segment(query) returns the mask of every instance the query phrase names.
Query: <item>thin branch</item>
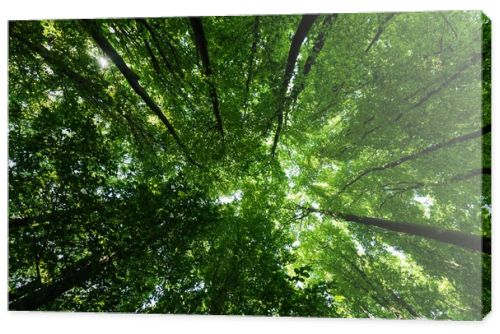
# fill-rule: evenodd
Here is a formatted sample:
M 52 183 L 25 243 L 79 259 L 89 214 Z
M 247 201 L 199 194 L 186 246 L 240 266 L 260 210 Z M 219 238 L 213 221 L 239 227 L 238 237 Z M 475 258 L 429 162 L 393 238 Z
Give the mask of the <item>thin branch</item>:
M 477 53 L 472 55 L 471 55 L 470 59 L 458 69 L 458 71 L 448 77 L 436 87 L 427 92 L 424 96 L 420 97 L 417 101 L 403 111 L 401 111 L 392 119 L 384 123 L 384 126 L 388 126 L 399 121 L 407 113 L 424 105 L 434 96 L 439 93 L 446 88 L 456 80 L 470 67 L 476 63 L 474 62 L 481 58 L 481 54 Z M 378 125 L 364 132 L 360 139 L 363 140 L 370 134 L 383 127 L 382 125 Z M 404 100 L 409 100 L 413 98 L 425 89 L 427 86 L 419 89 L 407 96 L 402 99 Z
M 407 161 L 414 160 L 422 156 L 443 148 L 451 146 L 469 140 L 479 137 L 487 133 L 491 132 L 491 125 L 487 125 L 481 129 L 449 140 L 445 142 L 440 143 L 431 145 L 424 149 L 418 152 L 404 156 L 397 160 L 390 162 L 378 167 L 372 167 L 367 169 L 363 171 L 359 174 L 353 179 L 341 188 L 341 189 L 337 194 L 341 193 L 363 177 L 371 173 L 388 169 L 396 167 Z
M 393 13 L 390 13 L 385 17 L 383 21 L 378 28 L 376 33 L 375 35 L 368 46 L 365 50 L 365 53 L 368 53 L 372 47 L 380 38 L 383 32 L 384 32 L 388 25 L 388 22 L 397 14 Z
M 405 113 L 419 107 L 428 101 L 430 98 L 449 86 L 452 82 L 459 78 L 461 74 L 465 72 L 468 68 L 475 64 L 475 61 L 481 58 L 481 54 L 478 53 L 472 56 L 469 61 L 462 66 L 457 72 L 450 76 L 443 82 L 437 87 L 431 90 L 423 96 L 405 112 Z M 395 122 L 402 118 L 404 113 L 402 112 L 391 122 Z

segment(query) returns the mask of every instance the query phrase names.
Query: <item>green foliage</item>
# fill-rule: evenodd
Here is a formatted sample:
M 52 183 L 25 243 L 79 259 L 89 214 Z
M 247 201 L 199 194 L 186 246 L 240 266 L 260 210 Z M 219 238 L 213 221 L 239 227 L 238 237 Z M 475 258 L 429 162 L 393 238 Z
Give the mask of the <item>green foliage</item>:
M 491 236 L 491 133 L 454 141 L 491 123 L 490 21 L 478 12 L 454 12 L 382 14 L 339 14 L 333 18 L 320 14 L 302 43 L 289 87 L 282 86 L 291 42 L 302 17 L 298 16 L 208 17 L 202 19 L 211 71 L 207 71 L 189 18 L 110 19 L 87 23 L 73 20 L 17 21 L 9 24 L 9 292 L 11 309 L 342 317 L 481 319 L 490 309 L 490 255 L 462 247 L 456 242 L 423 237 L 412 232 L 413 225 L 483 237 L 485 243 Z M 346 214 L 405 223 L 408 230 L 396 231 L 340 218 Z M 105 49 L 94 40 L 96 33 L 109 42 L 135 77 L 127 76 Z M 153 111 L 133 83 L 144 90 L 173 127 L 177 140 Z M 275 155 L 270 154 L 280 105 L 284 107 L 284 122 Z M 219 106 L 224 136 L 219 133 L 214 112 L 214 93 Z

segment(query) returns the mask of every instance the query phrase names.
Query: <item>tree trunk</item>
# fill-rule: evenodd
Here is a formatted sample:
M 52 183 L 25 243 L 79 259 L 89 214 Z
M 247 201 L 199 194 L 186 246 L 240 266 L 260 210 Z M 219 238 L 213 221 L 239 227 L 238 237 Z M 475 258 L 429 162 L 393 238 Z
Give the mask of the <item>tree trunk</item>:
M 98 272 L 109 263 L 114 255 L 101 257 L 98 261 L 88 258 L 83 259 L 79 261 L 74 265 L 64 271 L 62 277 L 47 285 L 36 283 L 30 283 L 16 290 L 9 294 L 9 310 L 36 310 L 56 299 L 72 288 L 80 286 L 93 277 Z
M 260 39 L 259 28 L 259 24 L 260 20 L 259 16 L 256 16 L 253 26 L 253 39 L 251 47 L 251 51 L 249 56 L 248 65 L 248 72 L 246 81 L 245 85 L 244 106 L 244 111 L 246 115 L 248 106 L 248 102 L 251 82 L 253 78 L 254 72 L 254 68 L 255 56 L 257 52 L 257 47 Z
M 182 142 L 173 126 L 163 113 L 159 107 L 140 84 L 138 81 L 138 76 L 127 66 L 125 62 L 105 37 L 101 34 L 99 26 L 97 26 L 89 22 L 83 21 L 82 22 L 83 27 L 87 30 L 94 40 L 106 55 L 110 58 L 120 71 L 136 94 L 140 96 L 145 103 L 158 117 L 167 128 L 168 131 L 172 136 L 177 144 L 190 162 L 196 166 L 201 167 L 188 153 L 187 149 Z
M 319 15 L 304 15 L 301 20 L 294 36 L 293 37 L 291 44 L 285 69 L 285 72 L 282 87 L 281 85 L 279 96 L 280 96 L 280 100 L 277 113 L 278 122 L 271 151 L 271 156 L 274 156 L 283 125 L 283 112 L 285 108 L 284 101 L 283 101 L 286 94 L 301 47 L 308 32 Z
M 457 246 L 462 248 L 485 253 L 491 255 L 491 239 L 488 237 L 470 234 L 457 231 L 442 229 L 434 226 L 387 220 L 378 218 L 359 216 L 326 210 L 322 210 L 311 208 L 306 208 L 307 211 L 324 214 L 336 218 L 340 218 L 349 222 L 356 223 L 368 226 L 374 226 L 386 230 L 401 233 L 412 236 L 418 236 Z
M 290 97 L 292 104 L 296 101 L 299 95 L 305 87 L 305 79 L 311 70 L 316 61 L 316 59 L 321 51 L 324 45 L 325 39 L 325 31 L 329 30 L 333 22 L 336 18 L 338 14 L 333 14 L 328 16 L 324 19 L 321 27 L 321 31 L 315 39 L 313 48 L 306 60 L 302 73 L 303 74 L 300 83 L 294 87 Z
M 222 138 L 224 138 L 224 133 L 223 129 L 222 120 L 219 108 L 219 104 L 216 87 L 214 81 L 212 69 L 210 62 L 208 51 L 207 43 L 202 23 L 201 18 L 197 17 L 190 18 L 191 25 L 193 29 L 195 40 L 196 46 L 202 60 L 205 75 L 208 80 L 210 92 L 210 97 L 212 101 L 213 111 L 216 119 L 217 125 L 218 130 Z

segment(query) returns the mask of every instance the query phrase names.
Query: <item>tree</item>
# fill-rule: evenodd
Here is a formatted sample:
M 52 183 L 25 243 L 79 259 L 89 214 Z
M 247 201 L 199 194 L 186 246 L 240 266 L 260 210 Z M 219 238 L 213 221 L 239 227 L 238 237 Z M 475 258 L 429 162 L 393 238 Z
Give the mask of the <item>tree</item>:
M 119 312 L 455 319 L 481 319 L 490 308 L 491 212 L 490 21 L 479 13 L 454 11 L 437 13 L 324 14 L 284 16 L 13 21 L 9 25 L 9 310 L 58 310 Z

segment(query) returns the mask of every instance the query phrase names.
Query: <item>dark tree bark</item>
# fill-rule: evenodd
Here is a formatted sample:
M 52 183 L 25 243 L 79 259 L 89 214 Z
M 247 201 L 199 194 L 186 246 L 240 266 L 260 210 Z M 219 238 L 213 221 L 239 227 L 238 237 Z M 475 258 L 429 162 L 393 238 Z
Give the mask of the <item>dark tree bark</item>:
M 482 174 L 487 175 L 491 175 L 491 167 L 483 167 L 482 170 Z
M 459 143 L 479 137 L 483 135 L 491 132 L 491 125 L 486 125 L 481 129 L 449 140 L 445 142 L 440 143 L 431 145 L 424 149 L 418 152 L 404 156 L 399 159 L 385 164 L 381 166 L 369 168 L 363 171 L 341 188 L 341 189 L 337 194 L 342 192 L 365 176 L 371 173 L 388 169 L 396 167 L 407 161 L 414 160 L 432 152 L 436 151 L 440 149 L 455 145 Z
M 244 104 L 243 102 L 245 113 L 248 106 L 248 102 L 251 82 L 253 78 L 254 72 L 254 68 L 255 56 L 260 37 L 259 30 L 260 19 L 257 15 L 254 21 L 252 32 L 253 30 L 253 39 L 251 47 L 251 51 L 249 56 L 248 65 L 248 71 L 247 78 L 245 84 L 245 91 Z
M 159 118 L 166 127 L 168 131 L 172 136 L 177 144 L 190 162 L 196 166 L 201 167 L 189 154 L 186 148 L 180 139 L 174 127 L 166 117 L 161 110 L 138 81 L 138 77 L 126 64 L 122 58 L 108 41 L 101 33 L 99 26 L 93 24 L 89 21 L 81 21 L 84 28 L 87 30 L 94 40 L 106 55 L 110 58 L 120 71 L 131 87 L 142 99 L 146 104 Z
M 485 167 L 481 168 L 475 169 L 463 174 L 455 176 L 449 180 L 451 181 L 449 182 L 453 182 L 465 180 L 472 178 L 476 176 L 485 175 L 491 175 L 491 168 L 489 167 Z
M 327 15 L 323 21 L 321 28 L 321 31 L 316 38 L 314 42 L 313 48 L 311 52 L 305 62 L 301 79 L 300 83 L 294 87 L 290 97 L 293 103 L 297 100 L 298 96 L 302 91 L 305 87 L 305 79 L 311 70 L 316 61 L 316 60 L 324 45 L 325 41 L 325 32 L 329 29 L 336 18 L 338 14 Z
M 16 290 L 9 294 L 9 310 L 35 310 L 53 301 L 72 288 L 80 286 L 90 279 L 110 262 L 113 256 L 104 256 L 97 260 L 89 258 L 85 258 L 79 261 L 74 265 L 64 271 L 64 273 L 60 278 L 49 284 L 30 283 Z
M 382 34 L 385 30 L 388 25 L 388 22 L 397 14 L 393 13 L 390 13 L 385 17 L 383 21 L 378 28 L 376 33 L 370 43 L 365 50 L 365 53 L 368 53 L 372 47 L 380 38 Z
M 212 68 L 210 62 L 207 43 L 202 23 L 201 18 L 197 17 L 191 17 L 190 21 L 194 34 L 195 43 L 197 47 L 198 52 L 201 58 L 204 70 L 204 73 L 208 80 L 210 97 L 212 101 L 213 112 L 215 116 L 218 130 L 222 138 L 224 138 L 224 133 L 217 92 L 216 87 L 214 81 Z
M 29 226 L 35 223 L 54 222 L 63 220 L 72 219 L 79 215 L 89 214 L 90 213 L 97 212 L 106 208 L 106 206 L 112 204 L 112 202 L 108 202 L 104 204 L 100 204 L 88 205 L 84 207 L 74 208 L 70 208 L 63 210 L 55 210 L 51 212 L 39 215 L 23 217 L 9 218 L 9 230 L 12 231 L 25 227 Z
M 280 89 L 279 96 L 280 98 L 277 113 L 278 122 L 270 155 L 274 157 L 277 145 L 279 140 L 283 125 L 285 104 L 285 97 L 301 47 L 310 29 L 319 15 L 304 15 L 301 20 L 293 38 L 291 44 L 286 64 L 283 82 Z
M 372 226 L 386 230 L 401 233 L 412 236 L 418 236 L 457 246 L 462 248 L 485 253 L 491 255 L 491 239 L 487 237 L 483 236 L 474 235 L 457 231 L 442 229 L 434 226 L 387 220 L 378 218 L 359 216 L 326 210 L 322 210 L 311 208 L 306 208 L 307 211 L 321 213 L 335 218 L 339 218 L 347 221 L 368 226 Z

